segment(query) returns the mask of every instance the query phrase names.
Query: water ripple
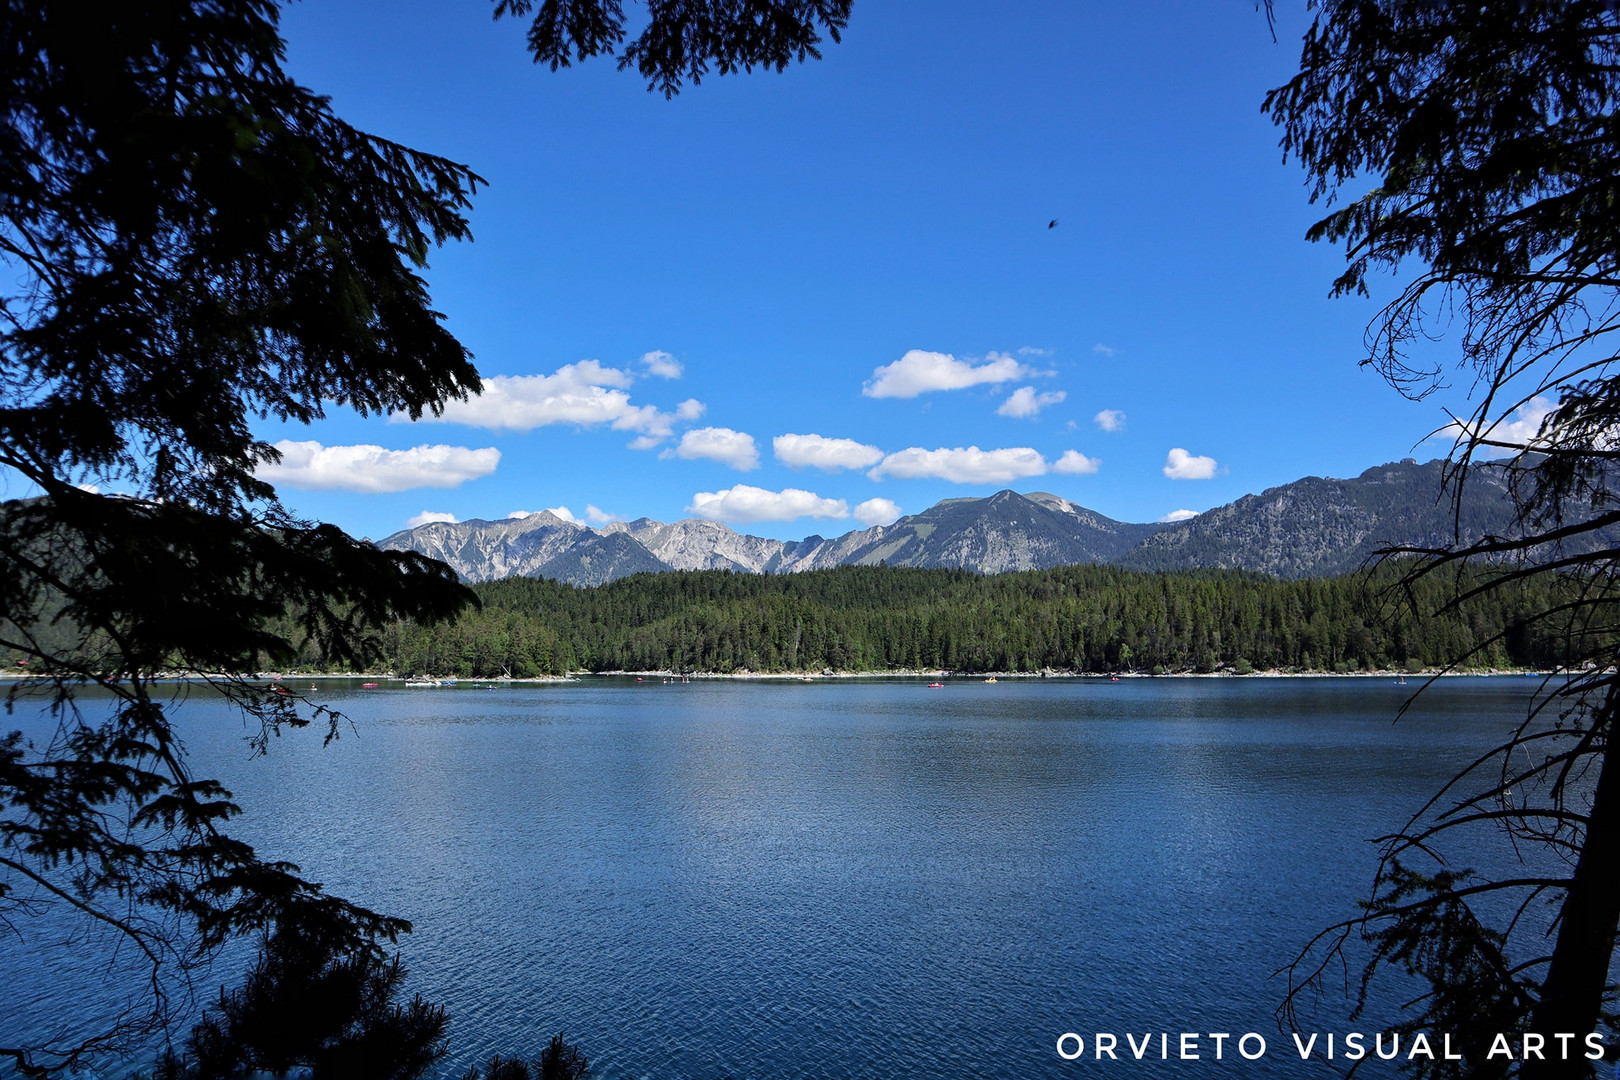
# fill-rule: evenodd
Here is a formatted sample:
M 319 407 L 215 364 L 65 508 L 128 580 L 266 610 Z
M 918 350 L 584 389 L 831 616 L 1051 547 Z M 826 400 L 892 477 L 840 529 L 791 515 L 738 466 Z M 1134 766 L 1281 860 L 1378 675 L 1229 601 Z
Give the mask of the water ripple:
M 240 723 L 200 694 L 181 713 L 197 767 L 224 777 L 245 809 L 243 828 L 265 852 L 293 859 L 335 892 L 412 919 L 417 931 L 402 945 L 415 988 L 452 1015 L 450 1076 L 495 1051 L 532 1053 L 558 1029 L 583 1046 L 601 1079 L 1078 1076 L 1052 1049 L 1062 1031 L 1272 1031 L 1279 988 L 1268 977 L 1313 931 L 1352 909 L 1372 864 L 1365 840 L 1403 818 L 1440 777 L 1523 710 L 1524 682 L 1472 680 L 1447 684 L 1397 727 L 1389 723 L 1407 691 L 1363 681 L 1138 680 L 1116 684 L 1045 681 L 959 684 L 928 694 L 912 682 L 704 683 L 655 688 L 626 683 L 429 692 L 332 690 L 356 728 L 324 751 L 310 739 L 282 740 L 265 760 L 243 754 Z M 0 945 L 0 1025 L 26 1031 L 116 1005 L 103 972 L 70 950 L 20 950 Z M 1140 1062 L 1134 1073 L 1167 1076 L 1175 1063 Z M 1282 1076 L 1287 1063 L 1274 1056 L 1249 1071 Z

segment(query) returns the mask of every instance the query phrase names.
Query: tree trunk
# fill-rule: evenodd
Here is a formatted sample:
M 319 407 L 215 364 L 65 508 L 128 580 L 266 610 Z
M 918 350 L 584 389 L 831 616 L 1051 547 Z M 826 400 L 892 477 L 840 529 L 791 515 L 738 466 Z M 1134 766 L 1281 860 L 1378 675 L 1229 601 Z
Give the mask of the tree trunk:
M 1557 940 L 1539 1001 L 1532 1014 L 1529 1030 L 1546 1036 L 1546 1060 L 1523 1062 L 1524 1080 L 1579 1080 L 1592 1075 L 1593 1062 L 1585 1058 L 1584 1036 L 1596 1030 L 1620 917 L 1620 789 L 1620 784 L 1607 744 L 1612 738 L 1618 691 L 1611 688 L 1595 721 L 1608 727 L 1590 818 L 1573 878 L 1562 906 Z M 1571 1032 L 1568 1061 L 1559 1059 L 1560 1042 L 1553 1036 Z

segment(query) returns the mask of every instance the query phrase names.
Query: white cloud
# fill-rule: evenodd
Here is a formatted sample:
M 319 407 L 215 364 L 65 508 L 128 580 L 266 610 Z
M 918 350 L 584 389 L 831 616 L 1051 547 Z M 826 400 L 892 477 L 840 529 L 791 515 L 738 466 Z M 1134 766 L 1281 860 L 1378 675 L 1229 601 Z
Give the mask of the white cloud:
M 982 364 L 974 365 L 947 354 L 913 349 L 904 354 L 899 361 L 873 369 L 873 378 L 863 386 L 863 396 L 878 398 L 912 398 L 926 392 L 959 389 L 984 384 L 998 384 L 1039 374 L 1007 354 L 990 352 Z
M 1189 509 L 1179 509 L 1170 512 L 1158 519 L 1159 522 L 1166 523 L 1171 523 L 1183 521 L 1199 516 L 1200 512 Z
M 1088 457 L 1072 449 L 1066 451 L 1051 466 L 1054 472 L 1073 475 L 1083 475 L 1096 474 L 1101 464 L 1100 459 Z
M 1016 418 L 1034 418 L 1047 406 L 1060 403 L 1067 397 L 1064 391 L 1051 391 L 1037 394 L 1034 388 L 1029 385 L 1016 389 L 996 410 L 998 415 Z
M 640 433 L 634 442 L 650 439 L 656 442 L 670 437 L 673 432 L 673 423 L 678 417 L 672 414 L 662 412 L 652 405 L 628 407 L 611 425 L 613 429 L 636 431 Z
M 1117 432 L 1124 428 L 1126 420 L 1126 414 L 1122 411 L 1114 409 L 1104 409 L 1095 414 L 1093 420 L 1100 429 L 1106 432 Z
M 759 456 L 755 441 L 751 435 L 723 427 L 708 427 L 687 431 L 672 452 L 683 459 L 705 459 L 719 462 L 741 471 L 749 471 L 759 466 Z
M 677 379 L 683 374 L 683 365 L 670 354 L 661 350 L 653 350 L 643 355 L 641 359 L 642 364 L 650 375 L 668 379 Z
M 853 514 L 855 521 L 864 526 L 884 525 L 893 524 L 902 514 L 902 510 L 897 504 L 887 498 L 873 498 L 860 503 L 854 509 Z
M 850 517 L 846 501 L 823 498 L 812 492 L 791 487 L 778 492 L 740 484 L 721 492 L 696 492 L 687 512 L 704 519 L 740 523 L 767 521 L 788 521 L 807 516 L 822 519 L 841 519 Z
M 1051 350 L 1038 347 L 1028 346 L 1018 348 L 1017 353 L 1022 356 L 1044 356 L 1051 355 Z
M 875 464 L 882 459 L 884 453 L 876 447 L 845 438 L 829 438 L 816 434 L 784 434 L 774 438 L 772 442 L 775 458 L 794 468 L 809 466 L 828 471 L 865 468 Z
M 887 455 L 879 465 L 868 473 L 873 480 L 888 476 L 904 479 L 917 478 L 936 478 L 958 483 L 1000 483 L 1047 473 L 1049 466 L 1038 452 L 1029 447 L 982 450 L 975 445 L 965 448 L 943 448 L 932 450 L 914 447 Z
M 1110 357 L 1117 355 L 1118 350 L 1103 343 L 1098 343 L 1093 346 L 1092 353 L 1103 356 Z
M 1493 440 L 1532 447 L 1538 440 L 1543 424 L 1548 417 L 1557 412 L 1558 404 L 1543 396 L 1537 395 L 1516 410 L 1514 420 L 1497 424 L 1487 432 L 1487 437 Z
M 633 405 L 626 391 L 634 378 L 628 371 L 607 367 L 592 359 L 561 367 L 553 375 L 495 376 L 484 380 L 482 393 L 465 401 L 449 401 L 441 416 L 424 415 L 424 422 L 448 422 L 499 430 L 527 430 L 555 424 L 569 424 L 584 427 L 606 424 L 617 430 L 635 431 L 640 435 L 631 445 L 638 449 L 648 449 L 671 436 L 676 419 L 691 419 L 702 413 L 703 405 L 695 400 L 684 401 L 672 415 L 649 405 Z M 399 413 L 389 418 L 396 422 L 406 419 Z
M 587 504 L 586 511 L 586 517 L 592 525 L 600 526 L 624 519 L 620 515 L 607 512 L 592 504 Z
M 425 510 L 407 520 L 407 526 L 413 529 L 429 523 L 455 523 L 459 520 L 453 513 L 430 511 Z
M 519 510 L 510 512 L 505 516 L 509 520 L 519 520 L 524 519 L 532 515 L 535 511 Z
M 1177 447 L 1170 450 L 1162 470 L 1165 476 L 1172 479 L 1189 480 L 1209 479 L 1215 476 L 1217 469 L 1217 461 L 1211 457 L 1191 455 L 1187 450 Z
M 1484 437 L 1492 441 L 1533 448 L 1547 440 L 1540 438 L 1543 423 L 1559 409 L 1556 403 L 1542 395 L 1536 395 L 1515 411 L 1513 420 L 1503 419 L 1487 429 Z M 1460 442 L 1476 427 L 1471 423 L 1453 422 L 1440 430 L 1434 437 L 1445 437 Z M 1477 457 L 1489 459 L 1511 456 L 1519 451 L 1502 447 L 1481 446 L 1474 452 Z
M 685 421 L 695 420 L 703 415 L 706 411 L 706 405 L 695 399 L 688 399 L 678 404 L 675 413 L 677 419 Z
M 309 490 L 340 490 L 367 493 L 392 493 L 419 487 L 449 488 L 494 472 L 502 454 L 495 448 L 474 449 L 444 445 L 422 445 L 403 451 L 388 450 L 376 445 L 324 446 L 316 441 L 281 441 L 274 445 L 281 454 L 280 462 L 259 464 L 255 475 L 271 483 Z

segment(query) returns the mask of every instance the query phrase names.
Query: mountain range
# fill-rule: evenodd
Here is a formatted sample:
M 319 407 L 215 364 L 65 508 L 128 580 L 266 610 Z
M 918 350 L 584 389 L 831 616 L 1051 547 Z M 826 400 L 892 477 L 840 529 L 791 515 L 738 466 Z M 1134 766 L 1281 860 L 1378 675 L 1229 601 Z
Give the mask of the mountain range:
M 691 519 L 665 524 L 645 518 L 594 529 L 545 511 L 520 518 L 430 523 L 391 535 L 379 543 L 385 549 L 417 551 L 446 562 L 470 583 L 524 575 L 592 586 L 640 572 L 718 568 L 750 573 L 788 573 L 854 564 L 963 568 L 987 574 L 1090 562 L 1143 570 L 1244 569 L 1286 578 L 1329 576 L 1353 571 L 1381 548 L 1393 545 L 1440 546 L 1458 537 L 1464 541 L 1513 532 L 1515 513 L 1506 486 L 1493 469 L 1472 469 L 1460 508 L 1442 489 L 1442 462 L 1407 461 L 1374 467 L 1352 479 L 1309 477 L 1251 495 L 1180 522 L 1142 524 L 1116 521 L 1050 493 L 1001 491 L 988 497 L 949 499 L 898 521 L 827 538 L 815 534 L 795 542 L 741 534 L 715 521 Z

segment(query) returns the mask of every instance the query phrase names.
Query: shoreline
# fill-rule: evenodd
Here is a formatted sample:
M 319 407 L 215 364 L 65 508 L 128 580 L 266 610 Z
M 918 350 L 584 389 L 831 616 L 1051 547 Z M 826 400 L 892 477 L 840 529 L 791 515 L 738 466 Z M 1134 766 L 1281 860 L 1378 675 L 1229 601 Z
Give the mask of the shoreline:
M 288 685 L 304 680 L 313 682 L 358 681 L 395 684 L 415 688 L 452 689 L 464 686 L 545 685 L 587 682 L 594 679 L 631 678 L 683 681 L 716 680 L 810 682 L 874 679 L 923 679 L 964 682 L 1049 680 L 1254 679 L 1392 679 L 1417 685 L 1438 678 L 1509 677 L 1553 678 L 1578 674 L 1529 669 L 1426 670 L 1418 672 L 1392 669 L 1353 672 L 1256 670 L 1242 675 L 1232 671 L 1151 673 L 1138 671 L 1088 672 L 1047 670 L 1035 672 L 960 672 L 945 670 L 895 670 L 887 671 L 679 672 L 668 670 L 642 670 L 578 671 L 562 675 L 507 677 L 437 676 L 437 682 L 411 682 L 420 677 L 383 673 L 258 673 L 246 679 Z M 151 681 L 166 683 L 203 683 L 231 678 L 223 675 L 177 675 L 158 675 Z M 0 683 L 23 683 L 50 679 L 47 675 L 29 672 L 0 672 Z
M 570 673 L 569 681 L 610 677 L 652 677 L 695 680 L 747 680 L 824 681 L 878 678 L 922 678 L 980 682 L 993 677 L 998 681 L 1055 679 L 1064 680 L 1142 680 L 1180 678 L 1211 679 L 1253 679 L 1388 678 L 1419 682 L 1437 678 L 1472 677 L 1556 677 L 1559 673 L 1530 669 L 1474 669 L 1451 671 L 1425 670 L 1417 673 L 1393 669 L 1348 672 L 1257 670 L 1241 675 L 1231 671 L 1199 672 L 1168 672 L 1156 675 L 1146 672 L 1083 672 L 1050 670 L 1037 672 L 962 672 L 946 670 L 916 670 L 837 672 L 759 672 L 745 671 L 722 673 L 627 670 Z

